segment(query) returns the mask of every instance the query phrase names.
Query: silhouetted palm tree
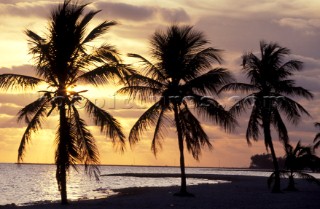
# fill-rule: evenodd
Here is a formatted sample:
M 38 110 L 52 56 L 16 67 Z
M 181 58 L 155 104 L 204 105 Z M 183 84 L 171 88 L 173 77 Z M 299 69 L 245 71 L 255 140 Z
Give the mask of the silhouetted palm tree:
M 49 87 L 44 91 L 39 91 L 43 96 L 21 109 L 18 115 L 18 121 L 24 120 L 28 125 L 22 138 L 18 153 L 18 162 L 22 162 L 27 143 L 31 140 L 32 133 L 41 129 L 41 124 L 54 110 L 59 112 L 59 125 L 56 134 L 56 142 L 55 163 L 57 167 L 56 177 L 61 195 L 62 204 L 67 204 L 66 173 L 71 166 L 75 168 L 77 163 L 83 163 L 89 175 L 93 174 L 98 178 L 99 171 L 98 167 L 99 157 L 94 137 L 86 127 L 86 123 L 80 116 L 76 105 L 81 99 L 84 103 L 84 108 L 96 125 L 100 127 L 102 132 L 114 142 L 119 142 L 120 148 L 123 149 L 125 137 L 118 122 L 107 112 L 97 106 L 87 98 L 81 95 L 83 91 L 77 92 L 69 90 L 78 84 L 89 84 L 96 86 L 107 84 L 109 80 L 116 77 L 123 78 L 129 72 L 121 65 L 118 53 L 113 46 L 105 44 L 96 48 L 90 46 L 89 44 L 105 33 L 110 27 L 117 24 L 113 21 L 106 21 L 97 26 L 87 33 L 87 27 L 92 18 L 100 11 L 91 11 L 84 15 L 85 4 L 73 4 L 70 0 L 66 0 L 52 12 L 47 34 L 43 37 L 30 30 L 26 31 L 30 46 L 30 53 L 34 55 L 37 77 L 13 74 L 0 74 L 0 88 L 5 90 L 18 89 L 22 90 L 33 89 L 41 84 L 45 84 Z
M 288 176 L 289 180 L 288 186 L 286 190 L 290 191 L 294 191 L 297 190 L 295 186 L 294 177 L 295 176 L 305 179 L 310 182 L 313 182 L 319 185 L 320 185 L 320 181 L 311 175 L 303 171 L 306 169 L 316 170 L 320 159 L 316 156 L 314 152 L 314 148 L 310 146 L 302 146 L 299 141 L 294 149 L 290 144 L 286 144 L 285 147 L 285 170 L 281 171 L 281 175 L 286 176 Z M 275 173 L 272 173 L 268 180 L 268 185 L 270 186 L 272 184 L 275 177 Z
M 173 25 L 168 28 L 166 32 L 159 31 L 154 34 L 151 39 L 151 55 L 155 62 L 151 62 L 136 54 L 129 54 L 129 56 L 140 60 L 144 70 L 141 74 L 132 75 L 129 79 L 129 86 L 123 88 L 118 92 L 123 93 L 129 93 L 132 99 L 137 98 L 144 102 L 155 102 L 147 111 L 145 111 L 131 129 L 129 137 L 130 144 L 134 144 L 140 140 L 142 132 L 153 126 L 155 127 L 152 142 L 151 149 L 155 155 L 162 146 L 162 140 L 165 136 L 166 128 L 172 124 L 176 127 L 180 154 L 181 180 L 181 185 L 180 192 L 176 194 L 182 196 L 189 195 L 186 188 L 186 181 L 184 151 L 185 144 L 188 151 L 192 153 L 193 157 L 198 160 L 202 147 L 207 146 L 211 148 L 212 146 L 207 135 L 204 131 L 196 115 L 202 116 L 213 121 L 229 130 L 237 123 L 234 119 L 213 97 L 217 92 L 220 87 L 230 82 L 232 78 L 230 74 L 226 69 L 220 68 L 212 69 L 211 64 L 216 62 L 220 63 L 221 59 L 219 54 L 219 50 L 205 46 L 208 42 L 202 33 L 195 30 L 190 26 L 179 26 Z
M 320 132 L 318 133 L 317 133 L 314 139 L 314 144 L 315 142 L 314 146 L 314 149 L 317 149 L 320 145 Z M 318 122 L 317 122 L 314 124 L 316 128 L 320 128 L 320 123 Z
M 278 163 L 272 140 L 271 131 L 271 125 L 273 125 L 279 136 L 279 140 L 287 145 L 288 139 L 287 130 L 280 113 L 284 114 L 290 123 L 297 124 L 301 118 L 301 114 L 310 114 L 300 104 L 293 100 L 290 96 L 300 96 L 311 100 L 314 96 L 307 90 L 301 87 L 296 86 L 294 80 L 288 79 L 296 71 L 302 70 L 302 62 L 295 60 L 287 60 L 286 56 L 290 54 L 290 50 L 286 48 L 282 47 L 275 43 L 267 43 L 260 41 L 260 58 L 253 53 L 248 53 L 242 56 L 243 63 L 242 64 L 243 70 L 250 82 L 249 84 L 245 83 L 232 83 L 225 86 L 220 90 L 238 90 L 244 92 L 251 93 L 237 102 L 231 107 L 230 112 L 238 115 L 251 107 L 251 112 L 246 133 L 247 142 L 250 144 L 250 139 L 258 140 L 260 133 L 260 127 L 263 130 L 266 148 L 270 148 L 275 172 L 275 183 L 272 192 L 280 192 L 280 176 Z

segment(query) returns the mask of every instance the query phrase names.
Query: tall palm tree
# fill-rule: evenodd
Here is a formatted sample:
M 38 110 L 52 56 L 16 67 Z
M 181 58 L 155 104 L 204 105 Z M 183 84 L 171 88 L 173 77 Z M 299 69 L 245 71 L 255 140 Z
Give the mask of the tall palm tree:
M 216 62 L 221 63 L 221 58 L 219 54 L 219 50 L 206 46 L 208 41 L 201 32 L 195 30 L 190 26 L 183 26 L 171 25 L 165 32 L 159 31 L 155 32 L 151 39 L 151 54 L 153 62 L 149 61 L 141 56 L 136 54 L 129 54 L 130 57 L 139 59 L 142 65 L 143 69 L 141 73 L 130 76 L 128 80 L 129 86 L 123 88 L 118 91 L 121 93 L 128 93 L 132 99 L 138 98 L 143 102 L 153 102 L 153 104 L 149 109 L 145 111 L 133 126 L 129 135 L 129 141 L 131 146 L 140 140 L 142 132 L 154 125 L 154 130 L 151 148 L 155 155 L 162 146 L 162 140 L 165 136 L 166 128 L 172 124 L 176 127 L 180 156 L 181 178 L 181 185 L 180 192 L 175 195 L 187 196 L 185 167 L 184 150 L 184 145 L 197 161 L 201 153 L 201 149 L 205 146 L 211 148 L 212 146 L 197 116 L 210 119 L 214 121 L 228 130 L 232 129 L 236 122 L 234 118 L 216 101 L 214 97 L 220 87 L 230 82 L 232 78 L 230 74 L 226 69 L 220 68 L 212 69 L 211 64 Z
M 231 90 L 241 91 L 250 94 L 236 102 L 230 109 L 231 113 L 238 115 L 250 108 L 251 112 L 246 133 L 246 138 L 249 145 L 251 138 L 256 141 L 260 135 L 260 128 L 263 130 L 266 149 L 270 149 L 273 161 L 275 172 L 275 183 L 272 189 L 273 192 L 280 192 L 280 178 L 279 167 L 273 144 L 271 132 L 271 125 L 273 125 L 278 134 L 280 141 L 287 145 L 289 139 L 287 130 L 280 113 L 283 113 L 288 121 L 296 125 L 301 118 L 302 114 L 310 115 L 305 108 L 291 98 L 293 96 L 300 96 L 310 100 L 314 96 L 307 90 L 299 86 L 296 86 L 295 81 L 288 78 L 296 71 L 302 70 L 302 62 L 295 60 L 287 60 L 287 56 L 290 54 L 290 50 L 280 46 L 276 43 L 267 43 L 261 40 L 260 45 L 260 58 L 253 53 L 248 53 L 242 56 L 242 64 L 243 70 L 250 82 L 251 83 L 230 83 L 223 87 L 220 91 Z
M 47 33 L 43 37 L 30 30 L 26 31 L 30 46 L 30 53 L 34 55 L 37 77 L 13 74 L 0 74 L 0 88 L 4 90 L 20 90 L 25 91 L 44 84 L 48 86 L 46 90 L 40 92 L 43 96 L 21 109 L 18 115 L 18 121 L 23 120 L 28 124 L 18 150 L 18 162 L 22 162 L 25 152 L 27 143 L 31 140 L 32 133 L 36 132 L 41 129 L 42 123 L 54 110 L 59 114 L 59 123 L 56 134 L 56 149 L 55 153 L 56 177 L 61 195 L 61 204 L 67 204 L 66 173 L 71 166 L 77 169 L 76 164 L 83 163 L 88 174 L 93 174 L 98 178 L 99 171 L 98 167 L 99 161 L 99 156 L 94 137 L 86 127 L 86 122 L 81 118 L 76 103 L 83 102 L 85 110 L 104 134 L 123 149 L 125 137 L 118 122 L 114 117 L 81 94 L 85 90 L 78 92 L 70 90 L 78 84 L 89 84 L 96 86 L 107 84 L 110 79 L 117 78 L 124 78 L 129 72 L 121 63 L 118 53 L 113 46 L 105 44 L 95 48 L 88 45 L 102 35 L 112 26 L 117 24 L 113 21 L 104 21 L 87 33 L 87 27 L 92 18 L 100 11 L 90 11 L 84 15 L 85 4 L 72 3 L 71 0 L 66 0 L 52 11 Z

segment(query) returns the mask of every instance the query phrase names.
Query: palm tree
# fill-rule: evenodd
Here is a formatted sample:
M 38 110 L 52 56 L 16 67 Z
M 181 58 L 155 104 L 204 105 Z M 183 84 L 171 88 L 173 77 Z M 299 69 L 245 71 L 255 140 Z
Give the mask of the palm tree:
M 197 161 L 201 153 L 201 149 L 205 146 L 212 147 L 208 137 L 196 116 L 200 116 L 214 121 L 228 130 L 232 129 L 236 122 L 234 118 L 217 102 L 213 96 L 217 93 L 218 89 L 232 80 L 230 73 L 226 69 L 220 68 L 212 69 L 211 64 L 216 62 L 221 63 L 221 58 L 219 54 L 219 50 L 206 46 L 208 41 L 201 32 L 195 30 L 190 26 L 183 26 L 171 25 L 165 32 L 159 31 L 155 32 L 151 39 L 151 56 L 155 62 L 151 62 L 139 55 L 135 54 L 129 54 L 130 57 L 139 59 L 144 69 L 140 74 L 135 74 L 129 77 L 128 82 L 129 86 L 123 88 L 118 91 L 121 93 L 128 93 L 132 99 L 138 98 L 143 102 L 153 102 L 152 106 L 144 112 L 133 126 L 129 135 L 129 141 L 131 146 L 140 140 L 142 132 L 154 125 L 154 130 L 151 148 L 155 156 L 162 147 L 162 140 L 165 136 L 167 126 L 175 125 L 177 133 L 180 157 L 181 177 L 181 185 L 180 192 L 175 195 L 187 196 L 191 194 L 187 193 L 186 182 L 184 150 L 184 145 Z
M 56 177 L 61 195 L 61 204 L 67 204 L 66 173 L 71 166 L 77 169 L 76 164 L 83 163 L 88 174 L 98 177 L 99 173 L 99 156 L 94 137 L 86 127 L 86 123 L 80 116 L 76 104 L 82 101 L 85 110 L 104 134 L 123 149 L 125 137 L 118 122 L 114 117 L 81 94 L 85 90 L 77 92 L 70 90 L 78 84 L 90 84 L 94 86 L 99 86 L 114 78 L 123 78 L 129 73 L 121 63 L 118 53 L 113 46 L 105 44 L 96 48 L 90 47 L 90 43 L 102 35 L 112 26 L 117 24 L 113 21 L 104 21 L 86 34 L 88 24 L 99 11 L 91 11 L 84 15 L 85 4 L 72 3 L 71 0 L 66 0 L 52 11 L 47 33 L 44 38 L 30 30 L 26 31 L 30 46 L 30 53 L 34 55 L 37 77 L 13 74 L 0 74 L 0 88 L 4 90 L 23 90 L 32 89 L 45 83 L 48 87 L 45 91 L 38 91 L 44 95 L 21 109 L 18 115 L 18 121 L 23 120 L 28 124 L 21 141 L 18 152 L 18 162 L 22 162 L 25 152 L 27 143 L 31 140 L 32 133 L 37 132 L 41 127 L 43 121 L 54 111 L 59 112 L 59 123 L 56 134 L 56 149 L 55 153 Z
M 295 186 L 294 177 L 295 175 L 301 178 L 305 179 L 310 182 L 313 182 L 319 185 L 320 185 L 320 181 L 311 175 L 302 170 L 307 169 L 316 170 L 320 159 L 316 156 L 314 152 L 314 148 L 310 146 L 302 146 L 300 142 L 301 141 L 299 141 L 294 149 L 290 144 L 286 144 L 285 147 L 285 170 L 280 172 L 284 176 L 288 176 L 289 180 L 288 186 L 286 190 L 291 191 L 295 191 L 297 190 Z M 272 173 L 268 181 L 269 187 L 272 183 L 275 176 L 275 173 Z
M 275 173 L 275 183 L 272 190 L 274 192 L 280 192 L 280 177 L 279 168 L 276 155 L 273 144 L 271 132 L 271 125 L 273 125 L 278 134 L 280 141 L 287 145 L 288 139 L 287 130 L 280 113 L 284 114 L 289 122 L 297 125 L 303 114 L 310 115 L 298 102 L 289 97 L 294 96 L 300 96 L 310 100 L 314 96 L 307 90 L 299 86 L 296 86 L 295 81 L 288 78 L 296 71 L 302 70 L 302 62 L 295 60 L 287 60 L 286 56 L 290 55 L 290 50 L 280 46 L 276 43 L 267 43 L 261 40 L 260 45 L 260 58 L 253 53 L 248 53 L 242 56 L 242 64 L 243 70 L 250 82 L 249 84 L 245 83 L 231 83 L 223 87 L 220 91 L 229 90 L 238 90 L 250 94 L 235 103 L 230 109 L 230 113 L 238 115 L 250 108 L 251 112 L 246 133 L 246 138 L 249 145 L 251 138 L 256 141 L 260 135 L 260 128 L 263 130 L 266 149 L 271 151 Z

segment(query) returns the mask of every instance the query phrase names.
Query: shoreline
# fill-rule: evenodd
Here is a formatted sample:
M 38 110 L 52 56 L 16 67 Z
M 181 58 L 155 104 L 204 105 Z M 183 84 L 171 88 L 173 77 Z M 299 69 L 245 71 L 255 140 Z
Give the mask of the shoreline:
M 196 168 L 211 169 L 220 170 L 218 169 L 225 170 L 245 170 L 266 171 L 272 171 L 272 169 L 257 169 L 245 167 L 229 167 L 203 166 L 187 166 L 185 167 L 186 169 L 191 168 Z M 157 167 L 162 167 L 167 168 L 165 167 L 172 168 L 180 168 L 180 166 L 178 165 L 144 165 L 128 164 L 130 165 L 122 164 L 99 164 L 99 167 L 123 167 L 154 167 L 159 168 Z M 45 165 L 56 166 L 55 163 L 36 163 L 30 162 L 32 163 L 24 162 L 20 163 L 14 162 L 0 162 L 0 164 L 7 164 L 26 165 Z M 84 166 L 84 164 L 76 164 L 79 166 Z
M 164 187 L 138 187 L 112 190 L 119 193 L 106 198 L 87 200 L 72 201 L 68 206 L 63 206 L 58 203 L 50 203 L 21 206 L 0 206 L 0 209 L 8 209 L 12 208 L 25 209 L 39 209 L 43 208 L 54 209 L 88 209 L 86 208 L 99 209 L 105 208 L 112 209 L 124 208 L 133 209 L 144 209 L 148 208 L 157 209 L 170 208 L 187 209 L 192 208 L 209 209 L 213 208 L 218 209 L 237 209 L 241 208 L 246 209 L 283 209 L 287 208 L 294 209 L 308 208 L 313 209 L 320 208 L 320 187 L 316 185 L 300 179 L 296 179 L 297 188 L 301 191 L 295 192 L 284 192 L 280 194 L 274 194 L 270 192 L 267 187 L 267 177 L 227 175 L 219 175 L 211 174 L 203 175 L 197 174 L 198 179 L 200 177 L 207 179 L 230 181 L 232 183 L 204 184 L 188 186 L 188 191 L 196 195 L 193 197 L 176 197 L 172 195 L 180 190 L 178 186 Z M 282 180 L 282 188 L 286 187 L 287 180 Z M 187 175 L 190 178 L 196 177 L 191 175 Z

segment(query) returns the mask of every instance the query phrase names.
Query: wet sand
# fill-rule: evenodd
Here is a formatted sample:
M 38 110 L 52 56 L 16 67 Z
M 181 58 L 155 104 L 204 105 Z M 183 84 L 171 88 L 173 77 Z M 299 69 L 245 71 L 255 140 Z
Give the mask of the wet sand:
M 189 175 L 189 177 L 196 178 L 202 178 L 231 181 L 231 183 L 210 184 L 205 184 L 188 187 L 188 191 L 194 194 L 196 197 L 177 197 L 172 195 L 179 190 L 179 187 L 157 187 L 131 188 L 115 190 L 118 194 L 104 199 L 88 200 L 84 200 L 72 202 L 67 206 L 63 206 L 57 203 L 41 204 L 26 206 L 0 206 L 0 209 L 8 208 L 35 209 L 99 209 L 156 209 L 165 209 L 169 208 L 184 209 L 320 209 L 320 186 L 309 183 L 304 180 L 297 180 L 296 185 L 299 191 L 295 192 L 291 192 L 285 191 L 279 194 L 274 194 L 270 192 L 267 187 L 267 177 L 237 176 L 215 175 L 209 175 Z M 127 175 L 145 177 L 160 177 L 158 178 L 171 177 L 175 174 L 125 174 Z M 282 188 L 285 188 L 287 183 L 284 179 L 282 182 Z

